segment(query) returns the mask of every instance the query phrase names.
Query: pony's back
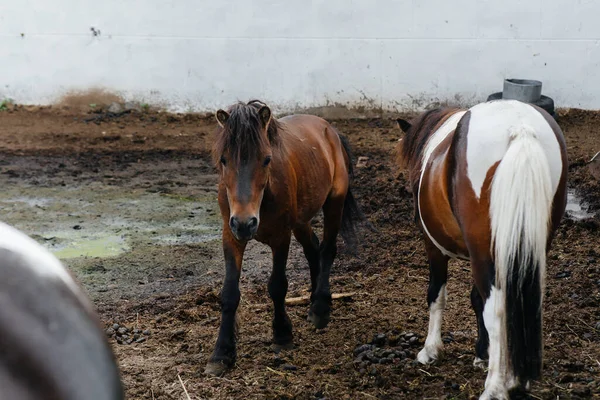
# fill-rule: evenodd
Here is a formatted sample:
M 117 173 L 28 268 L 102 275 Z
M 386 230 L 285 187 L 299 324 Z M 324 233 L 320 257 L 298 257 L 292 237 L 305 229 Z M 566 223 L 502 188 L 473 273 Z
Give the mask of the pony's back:
M 117 365 L 104 333 L 90 303 L 58 260 L 44 248 L 22 233 L 0 222 L 0 387 L 3 393 L 0 397 L 13 400 L 42 399 L 76 400 L 81 399 L 114 400 L 123 398 L 123 391 Z

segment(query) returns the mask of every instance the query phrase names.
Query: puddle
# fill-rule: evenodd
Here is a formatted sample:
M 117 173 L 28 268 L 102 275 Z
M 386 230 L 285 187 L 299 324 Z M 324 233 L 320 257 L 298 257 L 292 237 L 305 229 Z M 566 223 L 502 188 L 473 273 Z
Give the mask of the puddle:
M 101 236 L 96 238 L 83 239 L 74 240 L 52 246 L 48 246 L 53 253 L 60 259 L 67 259 L 81 257 L 112 257 L 126 252 L 130 250 L 130 246 L 126 242 L 122 236 Z
M 572 218 L 577 220 L 581 220 L 594 217 L 594 213 L 589 213 L 582 200 L 573 190 L 568 190 L 567 195 L 567 201 L 566 210 Z
M 0 193 L 0 210 L 6 223 L 16 226 L 35 239 L 61 259 L 70 259 L 82 257 L 114 257 L 133 250 L 137 246 L 160 245 L 168 246 L 204 243 L 220 238 L 221 219 L 214 195 L 196 198 L 169 196 L 138 190 L 124 190 L 120 188 L 92 185 L 92 187 L 64 188 L 23 187 Z

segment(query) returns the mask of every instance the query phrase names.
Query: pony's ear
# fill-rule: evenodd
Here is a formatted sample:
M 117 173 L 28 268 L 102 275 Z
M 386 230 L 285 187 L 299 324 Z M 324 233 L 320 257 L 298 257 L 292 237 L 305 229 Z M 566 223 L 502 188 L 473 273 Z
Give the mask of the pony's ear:
M 229 114 L 225 111 L 221 109 L 219 109 L 216 113 L 216 117 L 217 121 L 221 127 L 224 127 L 229 117 Z
M 259 110 L 258 112 L 262 123 L 264 127 L 267 127 L 270 121 L 272 116 L 271 111 L 268 106 L 262 106 Z
M 398 125 L 403 132 L 407 133 L 410 129 L 412 126 L 409 122 L 403 119 L 399 118 L 395 121 L 397 121 Z

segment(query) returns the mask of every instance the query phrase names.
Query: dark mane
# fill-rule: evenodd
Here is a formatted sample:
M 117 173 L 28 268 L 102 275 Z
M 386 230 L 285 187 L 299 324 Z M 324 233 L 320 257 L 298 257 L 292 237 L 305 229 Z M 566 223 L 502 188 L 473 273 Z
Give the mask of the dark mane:
M 217 165 L 222 155 L 226 153 L 239 162 L 247 161 L 250 155 L 269 145 L 276 146 L 279 144 L 279 134 L 282 128 L 281 124 L 277 121 L 275 117 L 272 117 L 267 130 L 267 137 L 262 133 L 263 129 L 258 111 L 266 104 L 258 100 L 252 100 L 247 103 L 240 102 L 233 105 L 228 109 L 229 117 L 224 127 L 218 129 L 215 142 L 212 153 L 213 160 Z
M 400 162 L 401 167 L 407 167 L 411 170 L 420 170 L 423 153 L 426 144 L 430 137 L 441 120 L 459 110 L 458 108 L 436 108 L 423 113 L 412 122 L 410 130 L 405 135 L 401 143 L 399 154 Z

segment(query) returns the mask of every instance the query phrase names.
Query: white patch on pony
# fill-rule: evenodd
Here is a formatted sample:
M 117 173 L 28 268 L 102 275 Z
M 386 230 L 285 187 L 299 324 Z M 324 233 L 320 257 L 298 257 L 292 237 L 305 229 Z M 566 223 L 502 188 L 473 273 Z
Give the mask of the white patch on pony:
M 82 293 L 78 286 L 71 276 L 59 260 L 50 252 L 34 240 L 22 232 L 4 223 L 0 222 L 0 248 L 16 253 L 23 257 L 29 267 L 40 276 L 51 279 L 60 279 L 75 293 L 79 296 Z
M 502 159 L 507 150 L 512 132 L 524 125 L 530 127 L 535 133 L 548 159 L 552 178 L 553 193 L 556 192 L 562 171 L 562 162 L 559 144 L 551 127 L 540 112 L 531 105 L 513 100 L 503 100 L 478 104 L 470 109 L 471 112 L 467 138 L 467 174 L 477 198 L 479 198 L 488 170 L 497 162 Z
M 419 183 L 419 193 L 418 200 L 419 210 L 421 209 L 420 204 L 420 200 L 421 186 L 427 165 L 432 154 L 435 150 L 456 128 L 461 118 L 465 115 L 466 111 L 461 111 L 452 115 L 432 134 L 427 143 L 424 150 L 421 173 Z M 464 255 L 456 254 L 446 249 L 442 246 L 437 241 L 430 233 L 425 224 L 421 214 L 420 219 L 425 232 L 437 248 L 445 255 L 454 258 L 459 258 L 467 260 L 470 259 Z
M 442 285 L 435 301 L 430 304 L 430 313 L 428 333 L 424 347 L 419 353 L 417 358 L 420 363 L 427 364 L 432 362 L 438 359 L 439 354 L 443 347 L 443 344 L 441 336 L 441 329 L 444 309 L 446 304 L 447 296 L 446 284 Z
M 506 331 L 504 322 L 505 318 L 505 304 L 503 292 L 492 285 L 489 298 L 486 300 L 483 313 L 484 323 L 489 335 L 489 360 L 488 373 L 485 384 L 485 392 L 480 396 L 480 400 L 495 399 L 508 399 L 508 390 L 506 386 L 507 369 L 508 369 L 506 353 L 507 346 L 506 339 Z

